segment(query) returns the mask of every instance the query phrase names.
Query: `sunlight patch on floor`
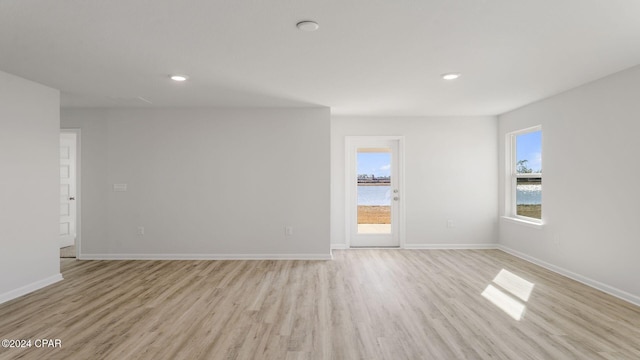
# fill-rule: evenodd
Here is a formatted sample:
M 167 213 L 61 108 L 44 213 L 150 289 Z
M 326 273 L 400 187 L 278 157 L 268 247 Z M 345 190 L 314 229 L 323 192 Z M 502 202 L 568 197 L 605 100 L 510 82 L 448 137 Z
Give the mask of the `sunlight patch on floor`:
M 528 281 L 502 268 L 492 282 L 501 288 L 489 284 L 484 290 L 481 295 L 514 319 L 518 321 L 522 319 L 526 310 L 526 304 L 533 290 L 535 284 Z
M 509 292 L 520 299 L 526 302 L 529 298 L 534 287 L 534 284 L 504 269 L 502 269 L 494 279 L 493 282 Z
M 481 295 L 490 301 L 514 319 L 519 321 L 523 316 L 526 306 L 519 302 L 519 301 L 508 295 L 499 289 L 489 284 L 486 288 Z

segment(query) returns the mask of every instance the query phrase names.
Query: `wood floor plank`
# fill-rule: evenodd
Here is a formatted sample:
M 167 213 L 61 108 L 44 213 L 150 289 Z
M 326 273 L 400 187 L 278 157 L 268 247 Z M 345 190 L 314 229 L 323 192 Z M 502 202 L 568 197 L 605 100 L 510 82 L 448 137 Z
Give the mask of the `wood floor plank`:
M 636 306 L 497 250 L 408 250 L 361 249 L 334 251 L 334 261 L 82 261 L 63 259 L 61 265 L 64 281 L 0 305 L 0 339 L 62 339 L 62 348 L 0 348 L 0 359 L 400 359 L 640 359 L 640 307 Z M 533 284 L 533 290 L 525 301 L 507 284 L 494 281 L 500 271 L 508 271 L 513 280 Z M 481 295 L 490 285 L 496 298 Z M 514 309 L 524 309 L 519 320 L 514 319 Z

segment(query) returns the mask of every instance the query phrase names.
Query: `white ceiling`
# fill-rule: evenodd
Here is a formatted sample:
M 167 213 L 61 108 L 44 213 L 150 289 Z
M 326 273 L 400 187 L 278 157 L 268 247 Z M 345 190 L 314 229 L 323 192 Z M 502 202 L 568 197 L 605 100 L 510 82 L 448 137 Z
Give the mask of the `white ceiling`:
M 116 1 L 92 0 L 1 0 L 0 5 L 0 69 L 62 90 L 63 107 L 198 106 L 216 107 L 327 106 L 337 115 L 496 115 L 627 68 L 640 64 L 640 0 L 179 0 L 138 0 Z M 307 19 L 319 22 L 320 30 L 310 33 L 299 31 L 294 24 Z M 190 80 L 181 84 L 168 80 L 169 73 L 188 73 Z M 441 80 L 441 73 L 460 72 L 464 75 L 453 83 Z

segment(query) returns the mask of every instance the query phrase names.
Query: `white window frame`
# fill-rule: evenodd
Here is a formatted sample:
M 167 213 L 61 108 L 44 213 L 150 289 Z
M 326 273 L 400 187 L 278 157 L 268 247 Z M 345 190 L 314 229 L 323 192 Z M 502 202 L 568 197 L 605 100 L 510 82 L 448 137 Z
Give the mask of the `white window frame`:
M 543 178 L 543 173 L 516 173 L 516 166 L 517 155 L 516 150 L 516 136 L 532 132 L 542 131 L 542 125 L 531 127 L 508 133 L 507 136 L 508 152 L 508 156 L 506 156 L 508 162 L 506 167 L 508 180 L 507 182 L 506 205 L 506 217 L 521 223 L 526 223 L 536 225 L 543 225 L 543 220 L 519 215 L 517 214 L 516 195 L 517 178 Z M 544 151 L 541 143 L 542 162 L 544 163 Z M 544 200 L 541 202 L 544 208 Z M 541 199 L 545 199 L 543 194 Z

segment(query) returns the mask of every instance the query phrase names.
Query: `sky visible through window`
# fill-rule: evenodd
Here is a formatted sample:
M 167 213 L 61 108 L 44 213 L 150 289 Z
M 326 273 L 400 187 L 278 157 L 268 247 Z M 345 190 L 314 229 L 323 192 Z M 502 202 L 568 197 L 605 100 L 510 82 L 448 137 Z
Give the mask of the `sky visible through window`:
M 542 170 L 541 145 L 541 138 L 542 130 L 533 132 L 517 135 L 516 142 L 516 155 L 517 157 L 516 162 L 523 160 L 527 160 L 526 167 L 530 169 L 534 172 L 538 172 Z
M 357 157 L 357 174 L 373 175 L 377 177 L 385 177 L 390 176 L 390 171 L 391 153 L 375 152 L 358 152 Z

